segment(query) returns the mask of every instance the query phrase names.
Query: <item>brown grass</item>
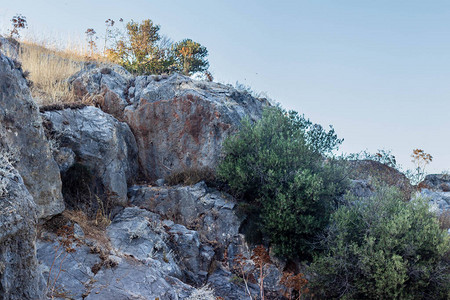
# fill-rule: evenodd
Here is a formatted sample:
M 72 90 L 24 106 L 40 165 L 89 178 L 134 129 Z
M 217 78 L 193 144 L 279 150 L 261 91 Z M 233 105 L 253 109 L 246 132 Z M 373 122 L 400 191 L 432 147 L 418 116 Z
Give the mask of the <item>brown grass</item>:
M 213 170 L 209 168 L 187 168 L 182 170 L 173 172 L 165 178 L 165 179 L 169 185 L 176 185 L 180 184 L 187 185 L 192 185 L 197 183 L 201 181 L 205 181 L 207 183 L 215 181 L 215 174 Z
M 105 230 L 110 221 L 102 220 L 101 219 L 100 223 L 98 219 L 89 219 L 83 211 L 79 210 L 65 210 L 62 214 L 64 217 L 73 222 L 78 224 L 82 229 L 87 239 L 88 238 L 94 240 L 98 242 L 107 249 L 110 249 L 110 242 L 107 236 Z
M 76 100 L 72 91 L 70 91 L 67 79 L 72 75 L 81 70 L 86 59 L 81 56 L 74 53 L 52 50 L 46 48 L 37 44 L 22 42 L 20 47 L 19 56 L 24 71 L 29 73 L 29 79 L 34 83 L 31 88 L 32 96 L 39 105 L 47 105 L 51 104 L 73 102 Z

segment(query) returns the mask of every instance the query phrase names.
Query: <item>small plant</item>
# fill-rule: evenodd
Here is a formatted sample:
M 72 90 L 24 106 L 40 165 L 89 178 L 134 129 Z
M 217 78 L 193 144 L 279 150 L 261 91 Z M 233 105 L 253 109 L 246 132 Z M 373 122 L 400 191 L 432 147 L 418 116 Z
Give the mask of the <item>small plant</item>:
M 205 286 L 195 289 L 191 294 L 186 300 L 216 300 L 216 298 L 214 294 L 214 290 L 209 285 L 205 285 Z
M 94 54 L 97 47 L 95 40 L 97 39 L 95 35 L 96 35 L 96 31 L 92 28 L 88 28 L 85 33 L 87 38 L 89 50 L 89 56 L 92 57 L 93 57 Z
M 258 269 L 259 276 L 259 280 L 260 296 L 261 300 L 265 300 L 264 291 L 264 279 L 268 274 L 266 273 L 268 267 L 271 262 L 271 260 L 268 252 L 265 248 L 264 246 L 260 245 L 253 250 L 253 254 L 251 258 L 255 264 L 257 271 Z
M 425 169 L 428 164 L 432 162 L 433 158 L 431 155 L 425 152 L 421 149 L 414 149 L 412 154 L 411 157 L 413 158 L 412 161 L 414 163 L 415 167 L 413 171 L 407 172 L 407 175 L 410 179 L 413 184 L 417 184 L 424 180 L 426 174 Z
M 243 255 L 243 254 L 240 253 L 235 256 L 234 260 L 233 270 L 238 274 L 239 278 L 241 278 L 244 283 L 245 289 L 245 291 L 251 300 L 253 299 L 253 297 L 250 291 L 248 284 L 251 275 L 254 270 L 254 266 L 248 258 Z
M 20 36 L 19 31 L 28 27 L 26 17 L 20 14 L 16 14 L 11 20 L 12 28 L 10 31 L 9 36 L 11 38 L 16 38 L 16 39 L 20 38 Z
M 105 21 L 106 29 L 104 39 L 104 43 L 103 54 L 106 54 L 107 45 L 109 40 L 113 34 L 112 33 L 112 27 L 114 26 L 115 22 L 114 20 L 109 18 Z
M 308 281 L 303 273 L 299 273 L 295 275 L 291 272 L 283 272 L 282 278 L 280 280 L 280 284 L 286 287 L 286 291 L 284 296 L 291 300 L 293 299 L 293 292 L 297 293 L 296 294 L 296 300 L 301 300 L 302 296 L 309 293 L 309 289 L 306 287 L 308 283 Z

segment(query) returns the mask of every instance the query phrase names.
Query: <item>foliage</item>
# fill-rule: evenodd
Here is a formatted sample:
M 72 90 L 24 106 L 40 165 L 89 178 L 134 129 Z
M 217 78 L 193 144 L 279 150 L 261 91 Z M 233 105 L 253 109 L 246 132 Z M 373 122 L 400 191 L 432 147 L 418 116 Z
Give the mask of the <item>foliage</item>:
M 114 61 L 120 64 L 133 73 L 142 74 L 160 74 L 167 70 L 171 64 L 170 60 L 166 57 L 166 53 L 158 47 L 157 42 L 160 41 L 161 37 L 159 33 L 160 26 L 153 23 L 151 20 L 147 19 L 139 23 L 131 21 L 126 24 L 126 33 L 116 43 L 115 47 L 107 50 L 107 56 Z
M 409 178 L 413 184 L 417 184 L 424 180 L 426 174 L 425 169 L 427 165 L 431 162 L 432 162 L 433 158 L 431 155 L 425 152 L 421 149 L 415 149 L 414 148 L 412 156 L 411 154 L 412 162 L 413 162 L 415 166 L 413 170 L 409 170 L 406 174 Z
M 265 299 L 264 292 L 264 280 L 265 278 L 268 274 L 267 270 L 269 265 L 271 261 L 268 251 L 266 250 L 264 246 L 260 245 L 253 249 L 253 253 L 251 257 L 251 259 L 254 263 L 257 271 L 258 271 L 260 295 L 260 299 L 263 300 Z
M 179 71 L 186 75 L 190 75 L 196 72 L 202 72 L 207 70 L 209 66 L 209 63 L 206 59 L 208 52 L 206 48 L 200 44 L 189 39 L 185 39 L 177 43 L 172 46 L 172 51 L 177 69 Z
M 190 75 L 196 72 L 202 72 L 208 69 L 209 64 L 206 58 L 208 52 L 206 48 L 198 43 L 186 38 L 180 42 L 173 44 L 171 40 L 160 34 L 160 26 L 155 24 L 149 19 L 145 20 L 140 23 L 133 21 L 126 24 L 124 33 L 111 30 L 115 23 L 112 19 L 108 19 L 105 23 L 106 24 L 105 43 L 105 53 L 108 58 L 115 62 L 120 64 L 133 73 L 138 74 L 154 74 L 171 73 L 175 71 L 181 72 L 186 75 Z M 109 40 L 114 38 L 120 36 L 112 47 L 106 48 Z
M 379 148 L 375 154 L 371 153 L 366 150 L 363 151 L 358 153 L 353 153 L 347 156 L 346 158 L 350 160 L 371 160 L 379 162 L 388 166 L 399 170 L 400 166 L 397 164 L 396 157 L 392 154 L 391 150 L 380 149 Z
M 305 286 L 308 284 L 308 281 L 303 273 L 299 273 L 295 275 L 291 272 L 283 272 L 283 274 L 280 280 L 280 284 L 286 287 L 286 292 L 285 290 L 284 296 L 290 300 L 293 299 L 293 292 L 297 293 L 296 294 L 296 298 L 295 299 L 299 300 L 303 297 L 302 296 L 309 293 L 309 289 Z
M 243 121 L 239 133 L 227 139 L 224 143 L 224 157 L 218 168 L 218 176 L 227 182 L 235 194 L 258 210 L 259 214 L 255 214 L 259 221 L 261 229 L 268 237 L 275 247 L 275 254 L 293 257 L 312 251 L 311 241 L 326 225 L 336 195 L 343 192 L 346 186 L 341 170 L 339 161 L 332 157 L 324 158 L 343 141 L 338 139 L 332 127 L 327 133 L 320 125 L 315 125 L 294 111 L 287 112 L 278 107 L 264 109 L 262 120 L 252 124 L 248 119 Z
M 11 29 L 9 34 L 9 38 L 18 38 L 20 37 L 19 30 L 24 29 L 26 29 L 28 26 L 27 22 L 26 17 L 20 14 L 14 16 L 12 16 L 14 17 L 10 20 L 12 25 L 12 29 Z
M 94 35 L 96 35 L 96 31 L 92 28 L 88 28 L 85 33 L 88 42 L 89 50 L 89 56 L 92 57 L 97 47 L 95 40 L 98 38 Z
M 449 264 L 444 258 L 450 250 L 450 243 L 448 234 L 439 228 L 438 220 L 430 211 L 426 201 L 419 198 L 406 203 L 402 201 L 400 192 L 393 188 L 379 187 L 373 197 L 360 199 L 351 199 L 347 206 L 342 206 L 333 214 L 330 226 L 323 240 L 323 244 L 326 251 L 323 255 L 316 258 L 310 269 L 310 273 L 315 275 L 311 281 L 315 294 L 328 299 L 340 298 L 347 299 L 446 299 L 450 290 Z

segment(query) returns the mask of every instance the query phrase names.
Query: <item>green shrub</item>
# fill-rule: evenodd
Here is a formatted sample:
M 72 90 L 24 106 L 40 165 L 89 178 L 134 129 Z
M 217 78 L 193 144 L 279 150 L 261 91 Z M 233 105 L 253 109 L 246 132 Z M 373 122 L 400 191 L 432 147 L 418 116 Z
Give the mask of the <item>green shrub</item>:
M 125 29 L 125 33 L 118 32 L 110 35 L 120 37 L 112 48 L 106 50 L 106 54 L 108 58 L 124 67 L 129 71 L 136 74 L 159 74 L 176 72 L 181 72 L 186 75 L 190 75 L 196 72 L 207 71 L 209 64 L 206 58 L 208 52 L 206 48 L 198 43 L 186 38 L 180 42 L 174 44 L 167 38 L 160 35 L 160 27 L 148 19 L 139 23 L 132 21 L 127 23 Z M 107 21 L 107 32 L 111 30 L 108 24 L 115 24 Z
M 258 220 L 251 220 L 250 224 L 260 224 L 260 230 L 270 239 L 276 253 L 283 256 L 293 257 L 310 253 L 312 249 L 311 241 L 327 224 L 335 196 L 343 192 L 346 186 L 338 161 L 332 158 L 325 159 L 323 155 L 329 153 L 341 143 L 332 129 L 327 132 L 319 125 L 314 125 L 308 120 L 294 112 L 287 112 L 277 107 L 264 109 L 262 120 L 252 124 L 248 119 L 243 121 L 239 133 L 227 139 L 224 144 L 224 157 L 217 170 L 218 177 L 227 182 L 236 195 L 254 207 L 257 212 L 251 215 Z
M 394 188 L 380 187 L 372 198 L 352 199 L 348 206 L 341 206 L 332 216 L 330 226 L 323 241 L 326 250 L 324 254 L 316 258 L 309 271 L 314 275 L 311 281 L 315 294 L 320 298 L 332 299 L 336 298 L 351 299 L 448 299 L 450 288 L 449 264 L 445 257 L 450 252 L 450 243 L 448 234 L 439 228 L 438 220 L 429 210 L 427 202 L 421 198 L 405 203 L 400 192 Z

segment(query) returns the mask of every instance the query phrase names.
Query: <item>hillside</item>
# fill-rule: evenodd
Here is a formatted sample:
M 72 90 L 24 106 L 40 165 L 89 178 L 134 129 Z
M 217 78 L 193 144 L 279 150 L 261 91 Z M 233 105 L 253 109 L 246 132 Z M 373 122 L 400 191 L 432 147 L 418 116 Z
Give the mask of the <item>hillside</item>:
M 58 74 L 58 81 L 40 82 L 33 74 L 47 65 L 39 66 L 28 75 L 15 45 L 2 37 L 1 48 L 7 55 L 0 55 L 0 299 L 287 299 L 295 297 L 314 298 L 314 286 L 304 288 L 316 275 L 307 269 L 311 262 L 301 257 L 284 257 L 276 254 L 267 233 L 256 243 L 251 242 L 244 234 L 253 215 L 251 209 L 255 202 L 245 201 L 248 194 L 235 192 L 232 184 L 217 178 L 216 170 L 224 158 L 223 144 L 231 137 L 238 136 L 239 130 L 247 124 L 258 124 L 268 110 L 275 109 L 266 98 L 256 98 L 231 86 L 209 81 L 199 81 L 175 72 L 167 75 L 133 75 L 120 66 L 102 61 L 78 61 L 41 49 L 34 61 L 50 59 L 66 66 L 66 71 Z M 345 171 L 342 181 L 350 179 L 345 191 L 330 196 L 334 202 L 351 206 L 351 199 L 369 199 L 378 192 L 378 185 L 394 186 L 401 190 L 398 198 L 407 203 L 416 191 L 429 197 L 442 221 L 439 234 L 449 229 L 450 196 L 447 177 L 429 175 L 422 185 L 422 191 L 415 190 L 404 175 L 392 168 L 375 161 L 343 161 Z M 326 167 L 331 159 L 313 151 L 311 144 L 306 144 L 304 152 L 315 156 L 317 168 Z M 284 181 L 270 182 L 272 171 L 258 170 L 258 174 L 265 173 L 257 180 L 279 187 Z M 430 235 L 439 227 L 436 215 L 426 215 L 424 224 L 431 224 Z M 324 181 L 310 187 L 295 176 L 298 191 L 318 189 Z M 448 278 L 448 251 L 442 269 L 442 278 Z M 441 241 L 443 252 L 449 236 L 442 235 L 435 239 Z M 436 294 L 445 297 L 439 282 Z M 267 151 L 265 158 L 273 160 L 274 153 Z M 304 178 L 313 178 L 316 174 L 306 174 Z M 281 163 L 270 168 L 283 168 Z M 307 140 L 307 132 L 299 135 Z M 434 292 L 432 284 L 425 287 Z M 287 171 L 283 178 L 290 178 Z

